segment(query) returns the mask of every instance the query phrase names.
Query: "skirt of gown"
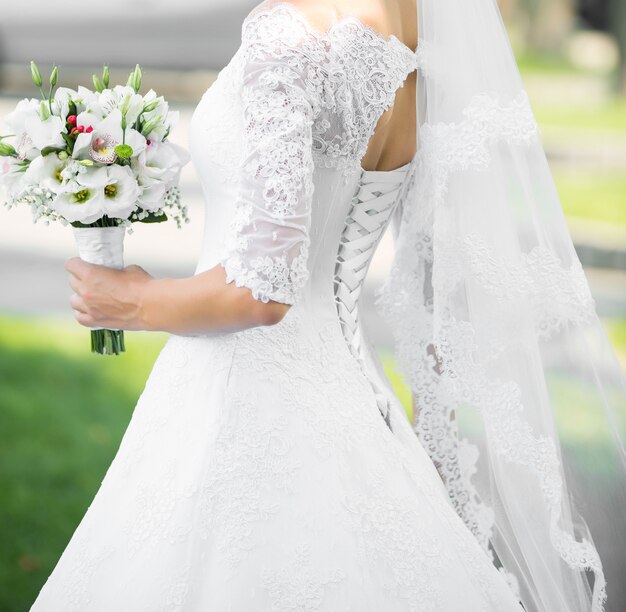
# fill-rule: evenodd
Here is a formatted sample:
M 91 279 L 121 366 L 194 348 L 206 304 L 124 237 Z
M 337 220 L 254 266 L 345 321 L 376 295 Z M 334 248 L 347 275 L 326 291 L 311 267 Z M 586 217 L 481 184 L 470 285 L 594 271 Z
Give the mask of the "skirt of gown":
M 438 473 L 415 436 L 399 402 L 393 401 L 392 433 L 379 412 L 370 383 L 351 354 L 336 324 L 316 330 L 302 324 L 294 307 L 279 325 L 231 334 L 190 337 L 171 335 L 156 361 L 116 455 L 94 499 L 30 611 L 35 612 L 260 612 L 264 611 L 385 612 L 392 611 L 449 612 L 469 611 L 522 612 L 513 591 L 451 506 Z

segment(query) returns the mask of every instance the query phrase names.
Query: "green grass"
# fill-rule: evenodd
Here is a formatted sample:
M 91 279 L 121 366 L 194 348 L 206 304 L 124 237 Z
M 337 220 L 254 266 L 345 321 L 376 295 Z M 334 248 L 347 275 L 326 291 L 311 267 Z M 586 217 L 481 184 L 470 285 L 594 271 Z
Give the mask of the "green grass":
M 93 497 L 116 451 L 134 406 L 165 337 L 130 334 L 127 341 L 129 352 L 119 358 L 97 356 L 89 354 L 89 334 L 75 324 L 15 318 L 0 318 L 0 489 L 2 493 L 0 512 L 2 561 L 0 565 L 0 610 L 7 612 L 27 610 L 58 558 Z
M 606 133 L 611 133 L 626 137 L 626 98 L 614 98 L 602 103 L 593 103 L 587 104 L 566 102 L 557 105 L 543 104 L 533 104 L 533 109 L 539 125 L 542 129 L 555 130 L 563 130 L 577 134 L 581 131 L 589 132 L 589 135 L 602 135 Z
M 595 221 L 622 226 L 626 226 L 626 174 L 615 172 L 590 172 L 583 169 L 575 172 L 558 170 L 554 171 L 554 176 L 564 212 L 569 217 Z
M 527 52 L 516 52 L 516 60 L 519 68 L 522 73 L 531 74 L 566 75 L 575 74 L 579 74 L 580 70 L 578 69 L 561 54 L 551 54 Z
M 0 316 L 0 488 L 3 500 L 0 506 L 0 551 L 0 609 L 4 612 L 22 612 L 30 606 L 92 500 L 113 457 L 154 362 L 167 337 L 163 334 L 127 333 L 127 353 L 119 357 L 102 357 L 89 353 L 89 332 L 70 321 Z M 559 411 L 563 420 L 572 414 L 573 405 L 584 396 L 584 390 L 557 379 L 555 389 L 563 399 Z M 382 357 L 386 371 L 407 411 L 411 412 L 410 392 L 395 370 L 392 354 L 384 353 Z M 570 419 L 567 433 L 573 445 L 592 436 L 603 436 L 589 423 Z M 607 322 L 607 328 L 612 340 L 622 355 L 626 355 L 626 320 Z

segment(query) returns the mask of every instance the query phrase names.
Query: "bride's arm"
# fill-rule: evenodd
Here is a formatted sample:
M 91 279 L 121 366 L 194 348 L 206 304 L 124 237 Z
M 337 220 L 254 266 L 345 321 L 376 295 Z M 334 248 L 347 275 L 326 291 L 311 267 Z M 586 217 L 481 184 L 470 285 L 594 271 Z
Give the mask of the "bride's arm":
M 189 335 L 222 331 L 235 331 L 256 326 L 277 324 L 289 310 L 289 305 L 270 300 L 266 303 L 254 298 L 249 289 L 225 282 L 226 276 L 222 266 L 218 266 L 192 277 L 177 279 L 170 278 L 155 279 L 139 266 L 130 265 L 121 271 L 87 263 L 76 257 L 68 260 L 65 267 L 70 273 L 70 284 L 75 293 L 70 299 L 70 304 L 75 311 L 77 321 L 84 326 L 132 330 L 164 331 L 184 335 Z
M 314 169 L 312 128 L 318 105 L 316 85 L 321 77 L 322 67 L 313 64 L 303 44 L 309 31 L 277 13 L 261 14 L 246 24 L 242 43 L 245 55 L 241 96 L 244 120 L 243 156 L 232 224 L 226 239 L 226 247 L 216 267 L 190 278 L 156 280 L 136 265 L 118 271 L 86 263 L 75 257 L 66 263 L 75 293 L 70 301 L 79 323 L 91 327 L 139 330 L 162 330 L 183 335 L 236 330 L 279 322 L 299 296 L 308 278 L 308 254 Z

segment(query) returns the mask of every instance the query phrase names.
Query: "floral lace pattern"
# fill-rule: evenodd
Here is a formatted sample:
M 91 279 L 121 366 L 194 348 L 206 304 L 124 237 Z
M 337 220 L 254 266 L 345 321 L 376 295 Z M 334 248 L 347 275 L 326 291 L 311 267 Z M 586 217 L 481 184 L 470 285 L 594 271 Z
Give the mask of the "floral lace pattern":
M 480 233 L 457 235 L 448 195 L 452 178 L 465 171 L 480 172 L 491 168 L 494 147 L 505 145 L 509 149 L 536 145 L 538 130 L 525 91 L 505 105 L 493 94 L 477 95 L 463 113 L 460 122 L 423 125 L 420 165 L 408 202 L 419 201 L 420 207 L 405 207 L 393 269 L 377 302 L 393 328 L 398 358 L 411 387 L 416 408 L 415 431 L 442 476 L 455 509 L 493 560 L 494 510 L 483 502 L 472 479 L 477 473 L 478 448 L 460 435 L 455 412 L 468 406 L 479 409 L 487 439 L 503 461 L 529 469 L 536 477 L 550 515 L 550 536 L 555 550 L 571 567 L 593 571 L 596 575 L 594 610 L 600 608 L 606 595 L 601 562 L 593 545 L 585 538 L 579 541 L 562 523 L 562 484 L 558 452 L 552 439 L 535 433 L 524 412 L 524 401 L 519 383 L 497 375 L 503 354 L 510 357 L 512 350 L 536 350 L 519 344 L 532 337 L 547 342 L 568 327 L 589 325 L 596 317 L 594 303 L 579 261 L 572 255 L 569 266 L 547 246 L 539 245 L 509 261 L 497 259 Z M 481 319 L 468 311 L 468 301 L 484 294 L 491 298 L 482 302 Z M 477 334 L 475 320 L 488 321 Z M 503 571 L 513 588 L 517 580 Z M 533 335 L 522 322 L 529 318 Z
M 227 281 L 250 288 L 255 298 L 266 302 L 270 300 L 294 304 L 308 277 L 309 228 L 316 166 L 353 169 L 364 155 L 370 138 L 380 117 L 392 104 L 396 93 L 408 74 L 417 67 L 417 56 L 394 36 L 386 40 L 356 19 L 343 19 L 324 34 L 313 29 L 297 10 L 287 3 L 279 3 L 268 9 L 255 12 L 244 22 L 242 42 L 235 66 L 227 68 L 232 79 L 240 78 L 241 115 L 244 142 L 239 161 L 241 186 L 229 238 L 220 261 L 226 270 Z M 218 91 L 226 89 L 220 81 Z
M 276 570 L 265 569 L 261 575 L 261 586 L 268 591 L 271 602 L 271 610 L 278 612 L 312 612 L 316 610 L 321 610 L 324 603 L 326 589 L 343 581 L 346 577 L 345 572 L 340 569 L 317 568 L 312 564 L 310 546 L 305 543 L 295 549 L 293 558 L 289 564 Z
M 329 306 L 297 297 L 309 280 L 307 268 L 316 169 L 323 168 L 335 187 L 347 174 L 360 172 L 359 161 L 377 121 L 416 62 L 414 54 L 397 39 L 385 40 L 354 19 L 344 19 L 325 34 L 315 33 L 291 7 L 280 5 L 252 15 L 244 25 L 244 44 L 206 101 L 220 100 L 229 130 L 219 131 L 221 149 L 234 140 L 222 163 L 238 166 L 221 172 L 223 182 L 237 176 L 239 196 L 225 265 L 230 279 L 251 288 L 256 298 L 294 303 L 280 324 L 237 332 L 185 338 L 173 335 L 161 353 L 89 516 L 99 531 L 90 531 L 65 553 L 67 563 L 51 576 L 50 589 L 67 583 L 67 594 L 43 596 L 32 612 L 72 609 L 171 611 L 189 609 L 347 611 L 363 610 L 456 612 L 462 608 L 490 612 L 521 612 L 502 575 L 458 515 L 458 511 L 476 535 L 487 532 L 491 516 L 475 496 L 463 501 L 461 485 L 469 481 L 476 459 L 470 446 L 453 447 L 441 455 L 440 472 L 448 475 L 448 487 L 458 486 L 459 496 L 452 505 L 426 450 L 437 453 L 450 423 L 440 422 L 438 431 L 426 428 L 420 445 L 398 401 L 390 397 L 394 431 L 382 420 L 368 369 L 357 361 L 346 343 L 332 298 L 334 270 L 313 291 L 329 289 Z M 434 392 L 433 406 L 450 405 L 447 386 L 429 387 L 429 375 L 452 362 L 451 352 L 442 356 L 424 341 L 424 372 L 410 372 L 412 387 Z M 424 254 L 424 269 L 402 277 L 407 283 L 395 297 L 394 307 L 405 308 L 416 286 L 428 292 L 432 235 L 417 244 Z M 318 230 L 345 222 L 339 198 L 317 202 L 329 222 Z M 407 331 L 406 353 L 432 335 L 416 325 Z M 214 121 L 200 114 L 206 134 Z M 427 300 L 424 307 L 426 325 L 432 324 Z M 112 555 L 97 555 L 104 541 Z M 118 583 L 124 589 L 97 589 Z

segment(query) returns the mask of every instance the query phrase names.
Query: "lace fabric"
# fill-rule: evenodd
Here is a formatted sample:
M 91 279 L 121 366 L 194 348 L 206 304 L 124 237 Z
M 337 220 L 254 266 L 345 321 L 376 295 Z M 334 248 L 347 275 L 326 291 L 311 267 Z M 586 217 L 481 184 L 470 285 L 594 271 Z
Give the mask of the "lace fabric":
M 414 396 L 416 433 L 442 476 L 456 511 L 519 593 L 525 609 L 558 612 L 602 611 L 611 583 L 619 590 L 619 570 L 608 552 L 609 568 L 605 568 L 591 532 L 571 499 L 575 490 L 588 520 L 605 513 L 622 539 L 626 528 L 617 500 L 626 501 L 626 459 L 622 441 L 626 403 L 625 379 L 599 323 L 591 292 L 567 230 L 531 108 L 495 4 L 476 0 L 466 2 L 419 0 L 422 68 L 418 82 L 419 139 L 418 170 L 395 229 L 397 247 L 392 271 L 379 297 L 379 305 L 393 329 L 398 359 Z M 591 459 L 585 472 L 575 466 L 577 456 L 562 450 L 563 425 L 555 420 L 556 409 L 568 395 L 568 387 L 581 390 L 576 414 L 603 432 L 603 450 L 579 437 L 576 452 Z M 604 461 L 603 468 L 613 481 L 598 488 L 594 461 Z
M 237 74 L 240 78 L 241 112 L 244 124 L 244 142 L 241 156 L 237 210 L 222 260 L 229 281 L 250 288 L 256 299 L 294 304 L 308 277 L 307 268 L 311 206 L 314 188 L 313 176 L 316 167 L 357 169 L 380 117 L 393 103 L 397 89 L 417 64 L 417 57 L 395 37 L 386 40 L 354 18 L 343 19 L 324 34 L 313 29 L 297 10 L 287 3 L 280 3 L 251 14 L 244 22 Z

